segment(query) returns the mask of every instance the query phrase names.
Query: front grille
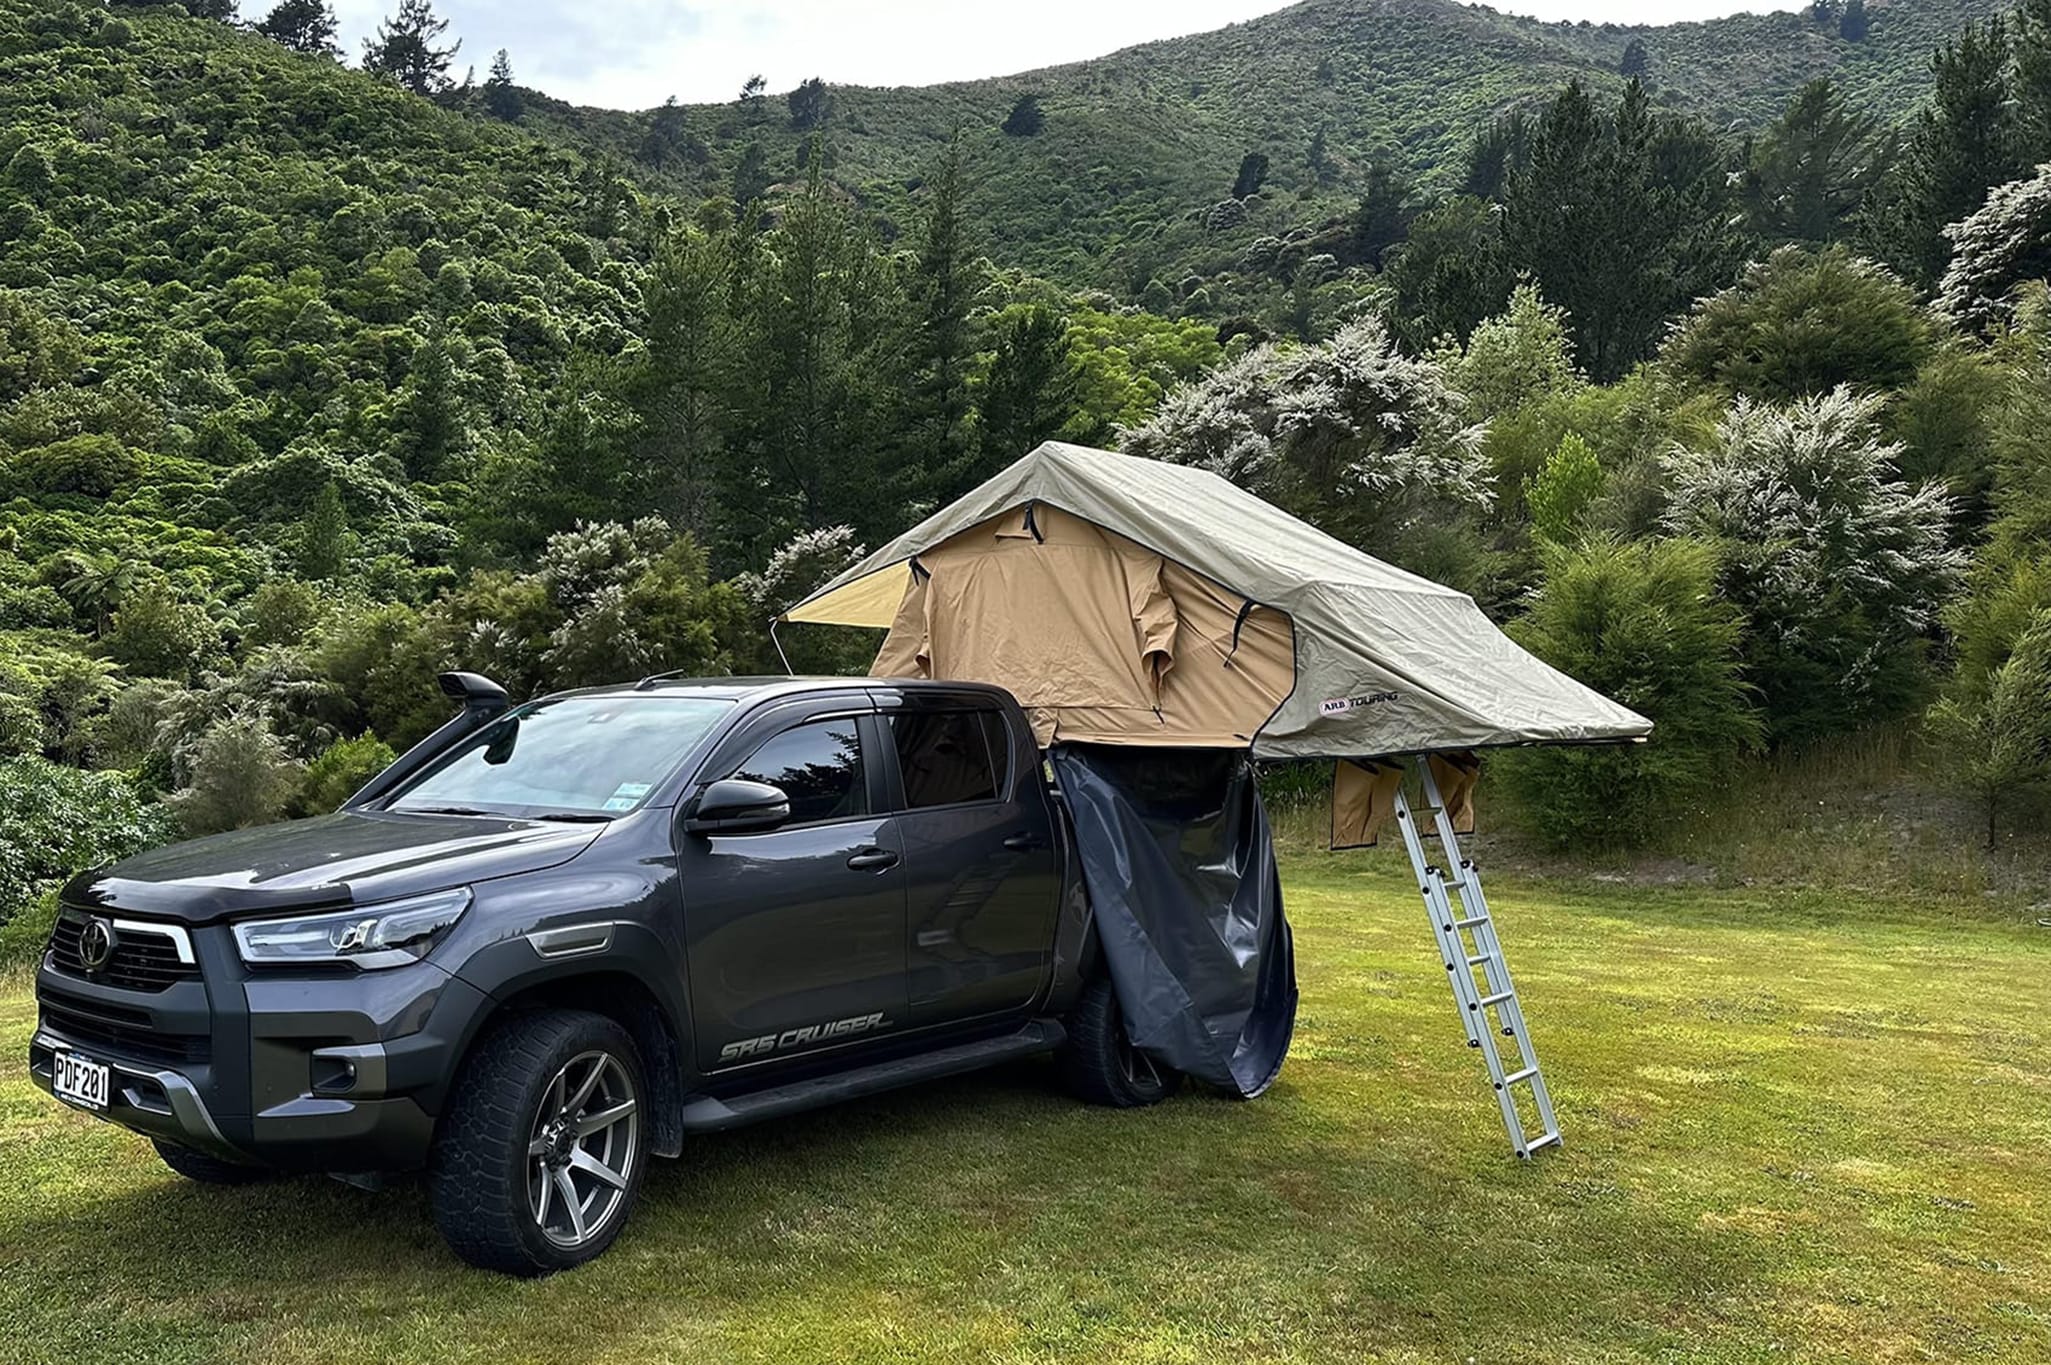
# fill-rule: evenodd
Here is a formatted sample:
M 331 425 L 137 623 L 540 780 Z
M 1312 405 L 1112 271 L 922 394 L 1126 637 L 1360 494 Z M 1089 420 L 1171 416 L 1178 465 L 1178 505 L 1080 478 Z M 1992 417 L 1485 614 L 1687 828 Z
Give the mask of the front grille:
M 208 1061 L 211 1053 L 210 1035 L 165 1033 L 156 1029 L 148 1012 L 81 997 L 49 987 L 46 981 L 39 993 L 45 1026 L 80 1044 L 99 1044 L 122 1056 L 176 1064 Z
M 50 940 L 53 967 L 60 973 L 128 990 L 156 993 L 181 980 L 198 979 L 198 966 L 180 961 L 175 943 L 170 936 L 133 927 L 120 928 L 113 956 L 99 973 L 88 972 L 80 956 L 80 940 L 87 922 L 73 913 L 60 915 Z

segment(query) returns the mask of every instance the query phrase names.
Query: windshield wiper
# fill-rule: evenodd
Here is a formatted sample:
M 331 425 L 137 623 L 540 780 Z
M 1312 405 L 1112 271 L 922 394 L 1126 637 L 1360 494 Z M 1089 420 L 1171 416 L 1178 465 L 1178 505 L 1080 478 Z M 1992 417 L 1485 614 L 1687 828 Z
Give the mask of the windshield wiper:
M 483 810 L 475 808 L 451 806 L 435 807 L 396 806 L 388 808 L 395 813 L 404 813 L 463 816 L 486 816 L 506 818 L 504 812 Z
M 583 823 L 610 823 L 615 817 L 611 815 L 593 812 L 551 812 L 525 817 L 532 820 L 545 821 Z

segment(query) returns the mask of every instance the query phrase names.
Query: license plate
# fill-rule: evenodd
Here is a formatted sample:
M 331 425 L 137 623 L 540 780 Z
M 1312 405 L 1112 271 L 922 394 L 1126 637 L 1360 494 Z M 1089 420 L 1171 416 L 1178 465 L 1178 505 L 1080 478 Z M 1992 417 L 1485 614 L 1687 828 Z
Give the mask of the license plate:
M 110 1067 L 69 1051 L 57 1051 L 53 1058 L 53 1092 L 60 1099 L 87 1109 L 102 1110 L 107 1108 L 110 1091 Z

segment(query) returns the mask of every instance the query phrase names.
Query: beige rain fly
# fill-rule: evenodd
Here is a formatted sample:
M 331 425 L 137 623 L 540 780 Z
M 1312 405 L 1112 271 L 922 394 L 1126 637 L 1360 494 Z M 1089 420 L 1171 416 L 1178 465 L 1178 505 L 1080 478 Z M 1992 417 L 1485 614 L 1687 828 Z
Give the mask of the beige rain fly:
M 874 668 L 877 675 L 982 681 L 1006 686 L 1030 712 L 1040 741 L 1250 749 L 1260 758 L 1375 757 L 1520 744 L 1629 740 L 1649 734 L 1651 723 L 1535 659 L 1504 636 L 1467 596 L 1375 560 L 1206 471 L 1050 441 L 848 571 L 785 614 L 785 620 L 888 629 Z

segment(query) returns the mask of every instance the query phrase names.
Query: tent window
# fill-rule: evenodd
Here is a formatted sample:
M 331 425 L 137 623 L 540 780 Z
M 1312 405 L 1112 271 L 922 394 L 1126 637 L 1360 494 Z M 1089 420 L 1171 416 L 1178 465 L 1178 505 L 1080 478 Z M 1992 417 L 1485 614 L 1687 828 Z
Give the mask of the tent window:
M 890 721 L 904 785 L 906 805 L 912 809 L 995 800 L 997 793 L 997 781 L 979 712 L 956 711 L 897 714 Z
M 772 737 L 730 776 L 766 783 L 782 789 L 790 800 L 792 823 L 807 823 L 850 818 L 868 813 L 857 722 L 852 717 L 804 723 Z

